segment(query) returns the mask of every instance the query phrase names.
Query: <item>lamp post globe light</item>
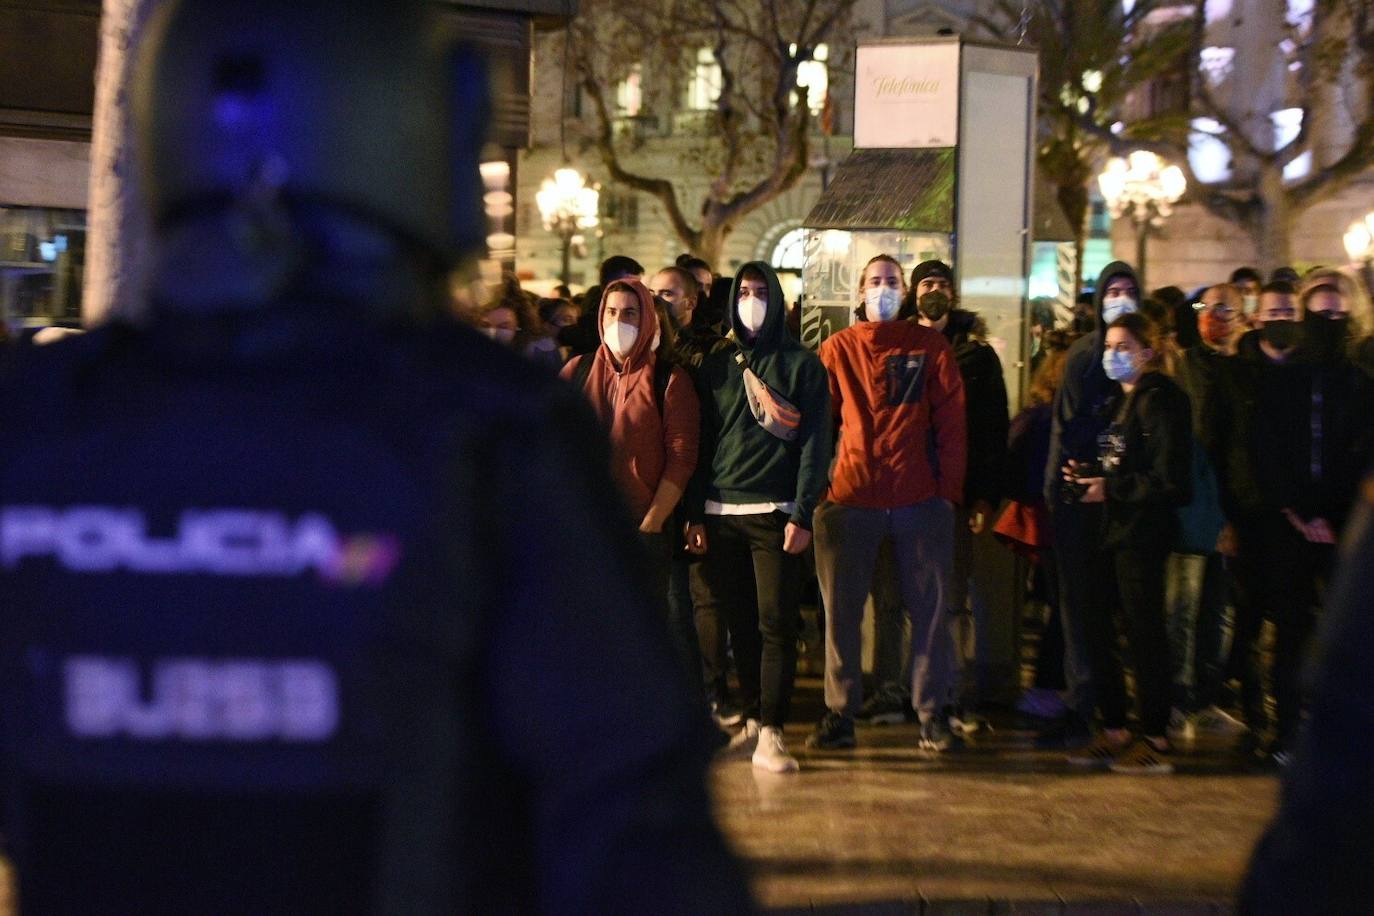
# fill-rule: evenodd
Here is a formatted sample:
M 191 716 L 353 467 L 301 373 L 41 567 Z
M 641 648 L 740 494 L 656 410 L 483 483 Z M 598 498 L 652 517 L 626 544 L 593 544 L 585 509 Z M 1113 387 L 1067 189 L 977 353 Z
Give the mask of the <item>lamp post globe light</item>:
M 1126 158 L 1114 157 L 1108 161 L 1098 180 L 1100 190 L 1114 219 L 1130 216 L 1135 228 L 1137 249 L 1135 266 L 1142 283 L 1144 282 L 1147 240 L 1151 230 L 1159 228 L 1171 214 L 1173 206 L 1182 196 L 1187 186 L 1186 178 L 1178 166 L 1169 164 L 1155 153 L 1137 149 Z
M 597 227 L 599 194 L 596 188 L 587 184 L 585 178 L 573 168 L 566 166 L 555 171 L 552 177 L 544 179 L 535 197 L 545 229 L 558 235 L 561 241 L 561 267 L 560 280 L 565 285 L 570 284 L 570 252 L 575 237 L 583 231 Z
M 1354 221 L 1345 233 L 1343 241 L 1346 251 L 1352 262 L 1365 263 L 1374 258 L 1374 211 L 1370 211 L 1363 219 Z
M 1350 225 L 1343 237 L 1344 246 L 1350 259 L 1360 270 L 1367 289 L 1374 289 L 1374 211 L 1370 211 L 1362 220 L 1357 220 Z

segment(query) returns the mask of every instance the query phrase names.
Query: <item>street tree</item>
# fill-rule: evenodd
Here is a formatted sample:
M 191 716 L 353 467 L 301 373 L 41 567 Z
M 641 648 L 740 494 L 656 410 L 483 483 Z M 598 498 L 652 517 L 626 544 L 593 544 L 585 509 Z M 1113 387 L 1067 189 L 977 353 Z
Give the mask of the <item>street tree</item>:
M 1193 16 L 1191 115 L 1216 125 L 1212 136 L 1225 146 L 1230 162 L 1230 178 L 1209 185 L 1191 176 L 1192 198 L 1212 213 L 1242 228 L 1253 242 L 1260 263 L 1266 270 L 1293 263 L 1292 236 L 1297 219 L 1315 205 L 1340 193 L 1374 165 L 1374 4 L 1368 0 L 1315 0 L 1308 12 L 1287 18 L 1277 45 L 1236 49 L 1237 60 L 1219 66 L 1209 45 L 1204 4 L 1198 4 Z M 1269 100 L 1252 89 L 1255 74 L 1277 68 L 1281 94 Z M 1174 140 L 1171 157 L 1180 164 L 1187 163 L 1186 147 Z M 1280 111 L 1289 119 L 1287 136 L 1274 123 Z M 1259 59 L 1246 61 L 1246 52 Z
M 834 46 L 856 0 L 582 0 L 578 17 L 569 29 L 566 66 L 590 103 L 592 116 L 581 139 L 597 152 L 612 182 L 651 196 L 662 206 L 672 230 L 687 249 L 715 264 L 726 240 L 743 218 L 793 187 L 806 171 L 817 116 L 808 101 L 818 47 L 827 42 Z M 615 89 L 633 76 L 643 88 L 645 107 L 670 117 L 690 87 L 706 107 L 695 129 L 674 132 L 687 135 L 674 158 L 658 169 L 634 155 L 641 138 L 633 131 L 619 131 Z

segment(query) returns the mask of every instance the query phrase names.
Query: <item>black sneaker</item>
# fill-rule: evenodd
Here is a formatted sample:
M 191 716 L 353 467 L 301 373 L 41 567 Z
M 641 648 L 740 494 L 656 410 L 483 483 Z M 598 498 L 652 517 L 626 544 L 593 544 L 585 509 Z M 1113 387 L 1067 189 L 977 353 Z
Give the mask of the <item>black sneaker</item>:
M 833 750 L 855 748 L 856 742 L 853 718 L 829 710 L 817 725 L 812 735 L 807 738 L 806 747 L 818 750 Z
M 1281 773 L 1289 767 L 1293 760 L 1293 752 L 1276 738 L 1260 748 L 1256 756 L 1257 762 L 1260 768 L 1267 772 Z
M 710 705 L 712 716 L 720 727 L 727 728 L 739 725 L 744 718 L 740 709 L 729 703 L 713 702 Z
M 857 720 L 869 725 L 879 725 L 900 724 L 906 720 L 909 714 L 913 714 L 909 697 L 902 691 L 889 685 L 878 690 L 864 702 L 857 716 Z

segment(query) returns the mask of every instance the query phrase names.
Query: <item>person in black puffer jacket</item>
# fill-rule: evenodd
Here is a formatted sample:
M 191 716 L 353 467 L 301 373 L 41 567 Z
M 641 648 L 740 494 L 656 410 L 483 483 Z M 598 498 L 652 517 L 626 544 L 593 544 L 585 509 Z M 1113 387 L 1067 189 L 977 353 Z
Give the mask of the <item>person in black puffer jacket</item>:
M 988 340 L 986 324 L 978 313 L 959 308 L 950 267 L 939 261 L 926 261 L 913 269 L 907 305 L 908 314 L 920 323 L 941 331 L 953 348 L 965 390 L 968 454 L 963 503 L 956 512 L 954 565 L 949 606 L 960 674 L 959 697 L 975 703 L 1000 690 L 991 674 L 995 670 L 1012 672 L 1018 668 L 1009 642 L 1002 658 L 994 658 L 993 631 L 1010 631 L 1009 627 L 993 627 L 990 617 L 994 610 L 976 588 L 975 539 L 991 529 L 1004 486 L 1009 422 L 1008 402 L 1001 361 Z M 970 721 L 966 711 L 958 717 L 962 725 Z

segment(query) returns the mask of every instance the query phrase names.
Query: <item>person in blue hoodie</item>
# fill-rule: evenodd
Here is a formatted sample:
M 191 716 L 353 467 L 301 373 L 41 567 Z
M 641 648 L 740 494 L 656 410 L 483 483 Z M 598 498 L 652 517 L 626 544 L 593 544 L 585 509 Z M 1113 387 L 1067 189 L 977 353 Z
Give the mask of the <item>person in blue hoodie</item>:
M 810 544 L 813 513 L 826 487 L 833 446 L 827 373 L 818 357 L 786 332 L 786 301 L 774 270 L 763 261 L 744 264 L 734 280 L 727 317 L 733 346 L 707 355 L 696 374 L 702 418 L 698 469 L 689 491 L 688 549 L 705 555 L 692 574 L 692 595 L 698 609 L 715 610 L 728 624 L 740 681 L 744 724 L 730 744 L 735 752 L 753 751 L 754 766 L 776 772 L 794 771 L 799 767 L 782 742 L 795 674 L 797 626 L 804 553 Z
M 1102 362 L 1107 327 L 1120 316 L 1138 311 L 1141 295 L 1138 277 L 1131 265 L 1118 261 L 1108 264 L 1100 274 L 1093 295 L 1096 329 L 1078 339 L 1069 350 L 1064 376 L 1053 402 L 1050 451 L 1046 469 L 1045 499 L 1051 511 L 1060 593 L 1060 610 L 1065 640 L 1066 720 L 1046 738 L 1072 745 L 1089 740 L 1094 699 L 1083 628 L 1084 614 L 1101 613 L 1112 592 L 1111 564 L 1101 544 L 1102 505 L 1078 502 L 1077 494 L 1065 489 L 1060 469 L 1069 461 L 1092 462 L 1099 455 L 1099 440 L 1111 422 L 1110 409 L 1120 387 L 1106 376 Z

